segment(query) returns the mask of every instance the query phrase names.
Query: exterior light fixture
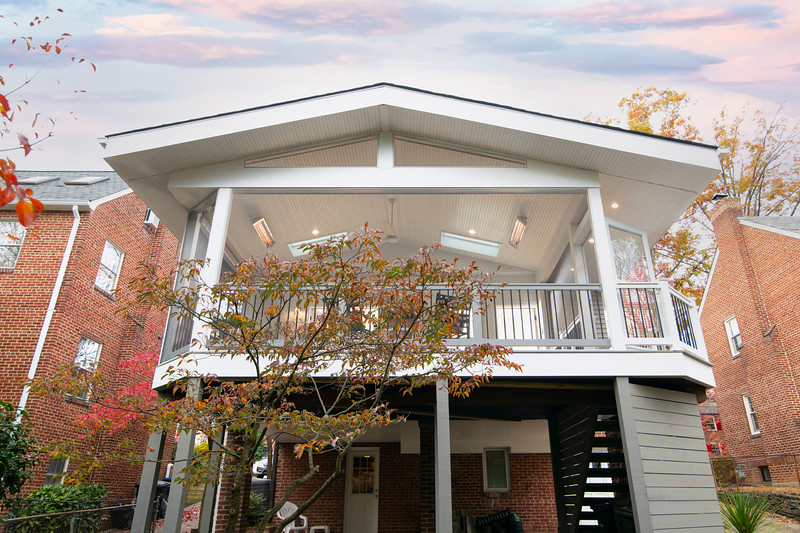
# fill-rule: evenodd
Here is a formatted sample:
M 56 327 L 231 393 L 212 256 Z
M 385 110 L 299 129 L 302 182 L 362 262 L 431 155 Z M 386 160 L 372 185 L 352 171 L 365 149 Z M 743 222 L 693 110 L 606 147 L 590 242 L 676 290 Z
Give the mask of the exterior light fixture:
M 524 233 L 525 229 L 527 225 L 527 218 L 521 216 L 516 218 L 509 243 L 516 249 L 519 244 Z
M 316 236 L 317 234 L 318 236 L 320 232 L 319 229 L 315 228 L 314 228 L 311 233 Z
M 477 232 L 474 228 L 470 228 L 468 231 L 469 234 L 471 235 L 475 235 Z
M 594 244 L 595 243 L 595 239 L 592 237 L 591 236 L 588 240 L 588 241 L 590 244 Z
M 260 219 L 253 223 L 253 227 L 263 242 L 266 247 L 271 247 L 275 242 L 270 230 L 264 218 L 260 218 Z
M 500 244 L 495 242 L 478 239 L 446 232 L 442 231 L 440 243 L 443 247 L 452 248 L 472 253 L 494 257 L 498 255 Z

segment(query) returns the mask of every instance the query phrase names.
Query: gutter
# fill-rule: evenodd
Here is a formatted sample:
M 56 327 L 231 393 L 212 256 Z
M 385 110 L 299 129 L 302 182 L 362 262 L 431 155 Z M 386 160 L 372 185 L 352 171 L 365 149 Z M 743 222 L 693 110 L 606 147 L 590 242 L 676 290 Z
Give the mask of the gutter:
M 32 380 L 35 376 L 41 357 L 44 345 L 52 320 L 55 310 L 56 304 L 64 279 L 68 263 L 74 244 L 80 222 L 79 205 L 72 205 L 72 211 L 74 219 L 58 272 L 54 287 L 51 296 L 32 360 L 27 376 L 28 381 Z M 25 385 L 17 409 L 17 416 L 14 424 L 17 424 L 21 421 L 22 413 L 26 406 L 30 392 L 30 385 Z

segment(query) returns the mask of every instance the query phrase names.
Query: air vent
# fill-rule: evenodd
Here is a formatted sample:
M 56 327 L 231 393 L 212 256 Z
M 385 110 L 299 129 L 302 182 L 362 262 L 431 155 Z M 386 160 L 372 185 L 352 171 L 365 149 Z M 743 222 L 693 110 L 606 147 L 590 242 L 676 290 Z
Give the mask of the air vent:
M 151 209 L 147 209 L 145 215 L 144 221 L 144 225 L 152 229 L 157 229 L 160 219 L 153 213 Z
M 64 183 L 67 185 L 89 185 L 108 180 L 110 178 L 107 176 L 85 176 Z

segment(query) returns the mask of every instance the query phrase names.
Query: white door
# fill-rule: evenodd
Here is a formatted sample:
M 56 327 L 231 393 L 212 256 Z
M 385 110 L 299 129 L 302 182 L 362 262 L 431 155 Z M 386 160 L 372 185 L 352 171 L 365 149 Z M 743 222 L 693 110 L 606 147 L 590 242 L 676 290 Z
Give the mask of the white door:
M 379 448 L 353 448 L 348 454 L 346 472 L 346 484 L 344 533 L 378 533 L 379 469 Z

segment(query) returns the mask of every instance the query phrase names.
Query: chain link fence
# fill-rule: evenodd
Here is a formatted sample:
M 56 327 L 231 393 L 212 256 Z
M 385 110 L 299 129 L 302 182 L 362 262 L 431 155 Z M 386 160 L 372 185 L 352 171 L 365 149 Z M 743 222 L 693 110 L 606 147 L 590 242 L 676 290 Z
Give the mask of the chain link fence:
M 5 533 L 93 533 L 130 530 L 135 506 L 130 500 L 76 501 L 21 499 L 13 507 L 6 518 L 0 522 L 0 532 Z

